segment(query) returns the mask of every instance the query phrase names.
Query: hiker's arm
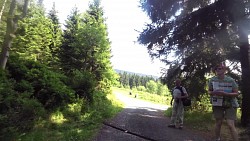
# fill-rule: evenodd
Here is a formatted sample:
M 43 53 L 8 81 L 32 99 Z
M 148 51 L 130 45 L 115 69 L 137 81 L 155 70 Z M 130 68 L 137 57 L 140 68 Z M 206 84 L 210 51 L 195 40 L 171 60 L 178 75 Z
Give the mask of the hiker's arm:
M 187 93 L 183 93 L 186 95 L 182 96 L 179 96 L 178 99 L 187 98 L 188 96 L 188 94 Z
M 188 93 L 183 93 L 186 95 L 184 96 L 183 97 L 183 98 L 187 98 L 189 96 Z
M 186 98 L 188 97 L 188 94 L 187 93 L 183 93 L 186 94 L 184 96 L 180 96 L 176 97 L 176 100 Z
M 232 92 L 225 92 L 221 90 L 209 92 L 212 94 L 210 95 L 217 96 L 222 96 L 233 97 L 237 97 L 239 95 L 238 90 L 239 89 L 233 89 Z
M 238 89 L 233 89 L 233 91 L 229 93 L 230 92 L 225 92 L 222 90 L 215 90 L 215 91 L 210 87 L 208 91 L 209 95 L 214 96 L 225 96 L 236 97 L 240 94 L 238 94 Z

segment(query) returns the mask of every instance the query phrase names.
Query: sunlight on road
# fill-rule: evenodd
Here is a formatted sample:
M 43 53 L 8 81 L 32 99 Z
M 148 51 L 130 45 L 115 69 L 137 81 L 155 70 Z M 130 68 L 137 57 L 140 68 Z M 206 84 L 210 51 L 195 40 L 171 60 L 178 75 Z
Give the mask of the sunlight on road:
M 165 110 L 169 108 L 169 106 L 165 105 L 156 104 L 149 102 L 134 98 L 129 97 L 119 93 L 115 93 L 117 98 L 122 101 L 125 105 L 125 108 L 133 108 L 131 109 L 135 108 L 133 109 L 141 108 L 149 110 Z

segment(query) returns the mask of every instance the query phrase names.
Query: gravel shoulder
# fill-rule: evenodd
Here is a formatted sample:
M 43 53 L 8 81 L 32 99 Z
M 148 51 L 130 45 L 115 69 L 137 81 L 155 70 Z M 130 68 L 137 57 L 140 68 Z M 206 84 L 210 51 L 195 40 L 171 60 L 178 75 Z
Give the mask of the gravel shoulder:
M 114 118 L 104 122 L 101 129 L 92 141 L 210 141 L 212 138 L 200 132 L 191 130 L 190 131 L 188 127 L 184 127 L 181 131 L 180 129 L 168 128 L 167 126 L 170 122 L 170 118 L 164 116 L 163 112 L 168 108 L 168 106 L 155 104 L 134 98 L 131 98 L 121 94 L 116 93 L 116 97 L 125 103 L 125 107 L 123 111 L 122 111 L 116 116 Z

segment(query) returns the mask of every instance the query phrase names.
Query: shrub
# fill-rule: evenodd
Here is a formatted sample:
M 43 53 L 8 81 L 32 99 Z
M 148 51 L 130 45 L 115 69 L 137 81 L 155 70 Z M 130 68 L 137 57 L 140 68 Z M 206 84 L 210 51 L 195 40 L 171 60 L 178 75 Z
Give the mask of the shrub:
M 68 78 L 60 73 L 55 72 L 51 70 L 47 67 L 41 64 L 32 61 L 20 60 L 17 56 L 9 60 L 5 71 L 0 71 L 0 125 L 1 127 L 0 140 L 12 140 L 16 133 L 29 130 L 33 128 L 36 121 L 41 118 L 45 118 L 47 114 L 45 108 L 51 110 L 55 109 L 72 101 L 74 97 L 74 91 L 63 82 Z
M 6 71 L 0 71 L 0 113 L 1 137 L 5 136 L 4 132 L 9 134 L 18 130 L 27 130 L 32 128 L 34 119 L 35 119 L 40 116 L 43 115 L 44 111 L 41 105 L 38 101 L 33 99 L 29 99 L 29 95 L 32 95 L 28 92 L 21 92 L 15 91 L 15 86 L 17 86 L 17 82 L 12 79 L 8 79 L 9 75 L 8 76 Z
M 29 92 L 30 94 L 30 98 L 34 98 L 38 100 L 46 109 L 50 109 L 55 108 L 61 105 L 64 105 L 69 102 L 74 98 L 74 91 L 64 83 L 65 79 L 67 79 L 67 77 L 62 74 L 56 72 L 49 69 L 48 67 L 37 62 L 32 61 L 28 60 L 22 60 L 16 57 L 13 58 L 9 60 L 8 69 L 11 78 L 15 79 L 16 83 L 15 84 L 14 90 L 15 90 L 22 93 L 23 92 Z
M 74 97 L 74 91 L 64 83 L 60 81 L 66 77 L 61 74 L 47 70 L 47 68 L 39 68 L 41 69 L 36 68 L 32 68 L 28 73 L 28 80 L 32 83 L 32 87 L 33 85 L 35 91 L 34 92 L 33 97 L 37 98 L 47 109 L 55 108 L 61 106 L 62 106 L 72 101 Z
M 69 86 L 71 86 L 76 93 L 76 96 L 80 98 L 84 98 L 90 102 L 94 101 L 93 100 L 93 93 L 95 89 L 97 83 L 96 82 L 93 75 L 90 72 L 86 71 L 82 71 L 76 70 L 70 75 Z
M 143 86 L 138 86 L 137 89 L 139 91 L 146 92 L 146 88 Z

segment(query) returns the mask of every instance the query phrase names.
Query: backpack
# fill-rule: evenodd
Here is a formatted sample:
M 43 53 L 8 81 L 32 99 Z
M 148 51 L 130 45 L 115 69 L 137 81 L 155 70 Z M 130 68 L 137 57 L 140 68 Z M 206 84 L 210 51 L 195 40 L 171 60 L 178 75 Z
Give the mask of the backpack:
M 188 98 L 182 98 L 183 107 L 184 106 L 191 106 L 191 99 L 187 97 Z M 175 87 L 175 89 L 179 89 L 181 92 L 181 96 L 184 96 L 185 95 L 181 86 L 179 87 Z

